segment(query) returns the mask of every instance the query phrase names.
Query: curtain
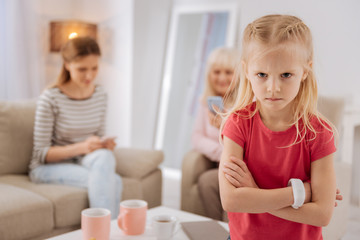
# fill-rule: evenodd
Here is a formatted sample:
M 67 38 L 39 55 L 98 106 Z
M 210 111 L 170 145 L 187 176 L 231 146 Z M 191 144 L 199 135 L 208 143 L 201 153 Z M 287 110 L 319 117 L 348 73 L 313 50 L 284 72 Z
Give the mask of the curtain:
M 44 87 L 43 75 L 40 74 L 44 68 L 44 63 L 41 59 L 41 42 L 37 39 L 42 39 L 38 33 L 39 22 L 36 15 L 34 1 L 20 0 L 0 0 L 0 100 L 13 100 L 34 98 L 38 96 Z

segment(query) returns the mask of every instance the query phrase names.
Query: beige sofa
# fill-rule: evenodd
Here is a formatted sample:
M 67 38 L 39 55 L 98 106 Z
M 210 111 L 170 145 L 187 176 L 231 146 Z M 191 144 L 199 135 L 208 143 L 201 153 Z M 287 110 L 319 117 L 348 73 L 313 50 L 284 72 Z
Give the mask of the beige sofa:
M 17 102 L 8 102 L 0 101 L 0 239 L 8 240 L 23 239 L 42 239 L 75 229 L 80 228 L 80 214 L 81 210 L 89 207 L 86 189 L 60 185 L 42 184 L 35 184 L 28 180 L 28 166 L 32 152 L 34 115 L 35 111 L 35 101 Z M 159 165 L 163 160 L 163 153 L 159 151 L 118 148 L 114 151 L 117 161 L 117 171 L 123 179 L 123 188 L 122 199 L 143 199 L 147 201 L 150 208 L 161 205 L 162 174 Z
M 205 216 L 205 211 L 202 205 L 198 189 L 198 179 L 202 173 L 211 168 L 215 167 L 215 165 L 203 155 L 195 151 L 189 151 L 184 157 L 182 165 L 181 201 L 181 208 L 182 210 Z M 347 229 L 348 215 L 350 202 L 351 166 L 339 159 L 340 155 L 338 151 L 335 157 L 335 167 L 337 182 L 337 186 L 341 191 L 344 199 L 334 211 L 333 217 L 329 225 L 323 229 L 323 234 L 324 240 L 339 240 L 345 233 Z M 319 100 L 319 109 L 338 129 L 341 135 L 341 122 L 343 114 L 344 105 L 344 101 L 340 99 L 322 96 Z M 341 152 L 341 137 L 340 138 L 340 146 L 337 147 Z M 226 221 L 226 215 L 222 218 Z

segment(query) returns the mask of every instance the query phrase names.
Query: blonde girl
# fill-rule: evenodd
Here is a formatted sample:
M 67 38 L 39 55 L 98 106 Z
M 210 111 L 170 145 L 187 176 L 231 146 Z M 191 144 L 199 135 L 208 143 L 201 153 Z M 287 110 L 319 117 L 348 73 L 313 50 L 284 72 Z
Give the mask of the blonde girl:
M 221 158 L 219 176 L 222 206 L 228 213 L 231 239 L 264 239 L 269 240 L 274 239 L 306 239 L 318 240 L 322 239 L 322 226 L 326 226 L 331 218 L 336 197 L 335 176 L 333 164 L 333 155 L 336 150 L 334 142 L 334 129 L 331 123 L 317 112 L 317 85 L 313 70 L 313 51 L 312 38 L 309 28 L 297 17 L 285 15 L 269 15 L 260 18 L 249 24 L 244 31 L 242 45 L 240 84 L 234 107 L 227 113 L 225 125 L 221 128 L 224 148 Z
M 219 193 L 218 170 L 217 166 L 220 160 L 222 150 L 222 146 L 219 142 L 219 130 L 221 122 L 221 117 L 209 110 L 207 101 L 208 97 L 215 96 L 224 97 L 227 92 L 233 92 L 238 81 L 232 81 L 235 67 L 240 58 L 240 55 L 238 50 L 231 48 L 221 47 L 212 51 L 208 58 L 207 62 L 205 80 L 205 86 L 203 94 L 200 100 L 199 108 L 194 125 L 192 136 L 192 141 L 193 149 L 201 153 L 214 163 L 214 168 L 203 173 L 200 177 L 198 183 L 199 194 L 203 204 L 207 216 L 219 220 L 223 220 L 223 210 L 221 205 Z M 225 107 L 230 107 L 231 98 L 225 103 Z

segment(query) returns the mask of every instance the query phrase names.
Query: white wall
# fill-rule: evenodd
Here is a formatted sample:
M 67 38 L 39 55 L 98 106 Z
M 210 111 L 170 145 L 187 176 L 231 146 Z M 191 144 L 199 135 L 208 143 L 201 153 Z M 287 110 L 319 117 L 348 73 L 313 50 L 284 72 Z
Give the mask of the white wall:
M 133 103 L 132 114 L 132 133 L 131 146 L 139 148 L 152 148 L 155 134 L 158 107 L 158 103 L 160 96 L 160 88 L 162 79 L 163 65 L 163 61 L 165 53 L 167 37 L 167 30 L 170 16 L 171 4 L 171 0 L 134 0 L 134 40 L 133 44 L 134 49 L 133 68 L 133 78 L 132 82 L 133 86 L 132 103 Z
M 6 1 L 2 0 L 0 3 L 0 99 L 5 100 L 34 99 L 41 93 L 41 88 L 44 84 L 44 78 L 41 74 L 44 70 L 44 63 L 39 50 L 40 46 L 39 41 L 39 36 L 43 36 L 39 32 L 37 15 L 35 14 L 34 5 L 31 1 L 17 0 Z
M 36 11 L 39 16 L 40 20 L 39 24 L 41 29 L 39 37 L 44 60 L 46 67 L 46 71 L 44 74 L 48 84 L 54 82 L 59 72 L 62 61 L 59 53 L 49 53 L 49 22 L 55 20 L 81 20 L 93 23 L 98 24 L 98 39 L 102 52 L 100 71 L 97 79 L 105 88 L 108 93 L 109 102 L 107 121 L 107 134 L 117 136 L 117 142 L 119 146 L 130 146 L 131 133 L 131 129 L 132 89 L 132 66 L 133 32 L 133 1 L 129 0 L 109 0 L 105 1 L 93 0 L 64 0 L 60 2 L 56 0 L 36 0 Z

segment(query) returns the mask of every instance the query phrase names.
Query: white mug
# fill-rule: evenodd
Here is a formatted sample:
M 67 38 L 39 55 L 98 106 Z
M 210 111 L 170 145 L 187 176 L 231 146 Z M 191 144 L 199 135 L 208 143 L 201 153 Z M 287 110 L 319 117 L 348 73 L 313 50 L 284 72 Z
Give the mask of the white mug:
M 173 216 L 167 215 L 158 215 L 152 218 L 152 226 L 154 230 L 154 232 L 158 240 L 168 240 L 172 238 L 176 231 L 175 230 L 177 222 L 177 218 Z

